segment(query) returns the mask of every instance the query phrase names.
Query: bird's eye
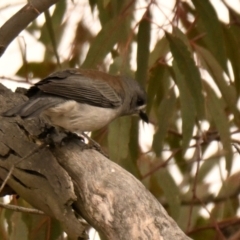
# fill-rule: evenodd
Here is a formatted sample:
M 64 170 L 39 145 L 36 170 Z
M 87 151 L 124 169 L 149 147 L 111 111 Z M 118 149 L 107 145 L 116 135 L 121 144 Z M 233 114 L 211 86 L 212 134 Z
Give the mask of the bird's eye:
M 137 106 L 141 106 L 145 104 L 144 100 L 142 98 L 138 98 L 137 101 Z

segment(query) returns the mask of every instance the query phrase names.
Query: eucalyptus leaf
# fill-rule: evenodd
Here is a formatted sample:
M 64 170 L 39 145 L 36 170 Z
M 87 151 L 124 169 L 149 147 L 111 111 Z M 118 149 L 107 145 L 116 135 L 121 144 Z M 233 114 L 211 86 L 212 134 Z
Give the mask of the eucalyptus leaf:
M 240 117 L 239 112 L 236 106 L 237 100 L 236 91 L 231 85 L 227 84 L 227 82 L 224 78 L 223 74 L 223 70 L 211 53 L 206 49 L 196 45 L 195 48 L 196 52 L 200 59 L 200 60 L 204 62 L 204 66 L 208 72 L 209 73 L 210 73 L 213 78 L 214 81 L 217 85 L 226 103 L 229 107 L 233 113 L 235 117 L 235 121 L 240 124 Z
M 95 67 L 102 62 L 107 54 L 110 53 L 113 47 L 118 41 L 120 39 L 125 26 L 125 20 L 120 16 L 118 16 L 112 19 L 103 26 L 101 30 L 92 42 L 90 48 L 88 52 L 85 60 L 82 65 L 83 68 L 93 68 Z
M 240 93 L 240 70 L 239 66 L 240 58 L 240 52 L 238 39 L 240 36 L 240 32 L 238 27 L 234 26 L 229 27 L 223 26 L 224 32 L 225 45 L 229 60 L 231 62 L 232 70 L 233 68 L 234 79 L 234 83 L 236 87 L 236 90 L 239 96 Z
M 174 112 L 176 100 L 176 97 L 173 89 L 171 89 L 168 96 L 167 94 L 164 99 L 162 101 L 159 107 L 158 114 L 158 128 L 154 136 L 152 147 L 156 155 L 160 155 L 160 153 L 162 149 L 164 141 L 164 139 L 167 133 L 169 125 L 170 125 L 171 119 Z
M 181 110 L 182 120 L 182 129 L 183 139 L 182 146 L 184 150 L 186 150 L 192 137 L 194 125 L 196 114 L 196 109 L 194 103 L 193 97 L 190 93 L 185 81 L 184 77 L 179 70 L 177 65 L 175 61 L 173 61 L 173 67 L 175 74 L 175 79 L 179 89 L 180 95 Z
M 205 34 L 203 38 L 211 51 L 219 63 L 226 73 L 228 72 L 227 67 L 227 59 L 224 46 L 225 45 L 224 40 L 223 33 L 221 27 L 221 25 L 218 19 L 217 14 L 214 8 L 210 2 L 209 0 L 192 0 L 204 29 L 205 30 L 203 30 Z
M 165 57 L 165 56 L 169 51 L 169 44 L 165 36 L 163 36 L 160 40 L 159 39 L 154 47 L 154 48 L 151 52 L 149 56 L 149 61 L 148 65 L 149 67 L 153 67 L 153 66 L 156 62 L 158 60 Z
M 110 125 L 108 129 L 108 137 L 109 155 L 112 160 L 118 163 L 123 159 L 124 159 L 128 156 L 129 150 L 130 133 L 131 123 L 131 118 L 129 117 L 123 117 L 113 121 Z
M 137 37 L 137 44 L 138 42 L 137 49 L 137 64 L 136 79 L 140 84 L 144 85 L 145 82 L 146 84 L 148 69 L 148 65 L 149 53 L 150 43 L 151 27 L 150 29 L 151 23 L 150 21 L 151 17 L 150 11 L 148 8 L 140 22 Z
M 194 104 L 195 102 L 195 107 L 197 111 L 197 115 L 199 119 L 203 119 L 205 114 L 205 110 L 204 99 L 202 89 L 201 77 L 200 76 L 199 70 L 196 65 L 187 47 L 181 39 L 179 38 L 166 33 L 166 36 L 169 42 L 171 51 L 173 55 L 174 59 L 179 70 L 183 76 L 185 80 L 187 86 L 193 98 Z
M 173 27 L 173 31 L 172 32 L 174 35 L 175 36 L 179 38 L 187 47 L 189 52 L 192 53 L 192 49 L 189 41 L 187 37 L 179 28 L 175 27 Z
M 224 155 L 226 159 L 226 170 L 230 173 L 232 165 L 232 151 L 230 133 L 230 125 L 228 121 L 227 117 L 224 111 L 224 105 L 222 105 L 215 93 L 207 83 L 205 83 L 205 88 L 207 92 L 207 106 L 213 120 L 219 133 L 222 144 L 223 145 Z
M 175 220 L 177 220 L 179 216 L 180 212 L 181 201 L 180 200 L 180 193 L 178 187 L 173 178 L 167 169 L 161 169 L 155 173 L 154 173 L 153 177 L 157 179 L 157 183 L 159 184 L 163 191 L 166 198 L 167 203 L 169 204 L 171 215 Z

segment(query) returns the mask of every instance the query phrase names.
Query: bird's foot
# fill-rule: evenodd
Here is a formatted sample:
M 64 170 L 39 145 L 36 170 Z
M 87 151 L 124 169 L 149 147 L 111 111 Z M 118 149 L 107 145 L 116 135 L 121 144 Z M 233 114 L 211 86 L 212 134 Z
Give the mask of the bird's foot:
M 52 146 L 56 144 L 61 144 L 62 140 L 66 137 L 66 134 L 64 132 L 60 132 L 55 129 L 57 128 L 50 126 L 52 127 L 45 127 L 43 131 L 38 137 L 41 141 L 42 139 L 46 145 L 50 145 Z
M 99 143 L 98 143 L 90 137 L 85 133 L 83 131 L 82 135 L 89 141 L 89 145 L 96 150 L 102 154 L 107 158 L 109 158 L 109 157 L 102 149 Z
M 88 140 L 89 144 L 90 147 L 96 150 L 102 154 L 106 157 L 109 158 L 109 157 L 102 149 L 100 145 L 86 134 L 84 133 L 80 134 L 83 136 L 79 136 L 78 134 L 72 132 L 60 131 L 54 127 L 49 127 L 51 128 L 45 128 L 44 130 L 38 137 L 43 140 L 46 145 L 52 146 L 59 145 L 63 145 L 64 143 L 67 139 L 76 138 L 82 142 L 85 143 L 84 138 L 85 138 Z
M 65 140 L 68 139 L 72 138 L 76 138 L 81 141 L 84 142 L 84 138 L 74 133 L 64 131 L 60 129 L 58 129 L 54 127 L 46 127 L 42 133 L 38 136 L 38 138 L 43 140 L 47 146 L 48 145 L 53 146 L 57 144 L 58 145 L 63 145 Z

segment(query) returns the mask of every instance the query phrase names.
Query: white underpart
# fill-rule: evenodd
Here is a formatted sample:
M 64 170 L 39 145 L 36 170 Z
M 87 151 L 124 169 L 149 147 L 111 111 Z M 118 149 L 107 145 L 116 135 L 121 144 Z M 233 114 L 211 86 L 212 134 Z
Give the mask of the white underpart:
M 54 107 L 48 109 L 43 112 L 42 115 L 51 125 L 61 127 L 69 131 L 74 132 L 93 131 L 101 128 L 106 125 L 114 119 L 119 116 L 119 108 L 115 109 L 97 107 L 85 104 L 82 104 L 75 101 L 67 101 Z

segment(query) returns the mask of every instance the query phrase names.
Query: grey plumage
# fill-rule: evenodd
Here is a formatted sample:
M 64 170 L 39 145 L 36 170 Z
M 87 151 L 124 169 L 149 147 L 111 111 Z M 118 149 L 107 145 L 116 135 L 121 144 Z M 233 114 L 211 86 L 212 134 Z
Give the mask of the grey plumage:
M 18 115 L 24 118 L 40 116 L 44 117 L 50 124 L 61 127 L 69 131 L 79 132 L 84 131 L 92 131 L 100 128 L 107 124 L 117 117 L 127 115 L 138 113 L 143 120 L 147 122 L 147 116 L 141 110 L 146 103 L 146 93 L 135 80 L 125 78 L 118 76 L 114 76 L 95 70 L 69 69 L 57 72 L 50 75 L 36 84 L 27 91 L 28 101 L 1 114 L 8 117 Z
M 9 117 L 18 115 L 22 117 L 23 118 L 37 117 L 38 116 L 46 109 L 50 108 L 66 101 L 66 100 L 59 97 L 51 96 L 51 97 L 43 95 L 42 96 L 31 98 L 31 100 L 26 102 L 21 105 L 16 106 L 11 109 L 10 109 L 2 114 L 4 116 Z

